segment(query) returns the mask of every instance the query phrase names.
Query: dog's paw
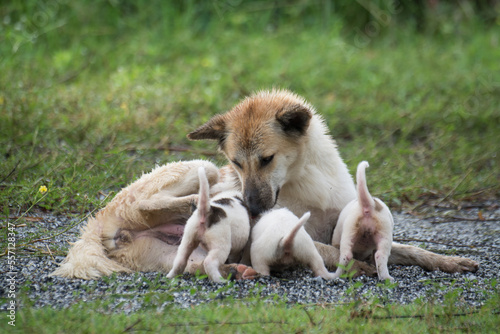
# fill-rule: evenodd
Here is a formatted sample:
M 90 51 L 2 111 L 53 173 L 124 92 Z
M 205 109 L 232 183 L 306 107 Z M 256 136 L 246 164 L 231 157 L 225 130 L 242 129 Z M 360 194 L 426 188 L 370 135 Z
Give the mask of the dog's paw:
M 479 268 L 479 264 L 475 261 L 467 258 L 457 257 L 445 257 L 445 259 L 438 265 L 438 269 L 444 272 L 451 273 L 455 273 L 476 272 Z
M 354 277 L 362 276 L 363 275 L 372 276 L 376 276 L 377 272 L 376 267 L 368 263 L 361 261 L 355 261 L 350 270 L 350 272 L 355 271 Z
M 220 271 L 228 274 L 224 275 L 225 277 L 229 277 L 229 274 L 232 280 L 253 279 L 254 279 L 260 276 L 259 275 L 252 267 L 241 264 L 229 264 L 224 266 L 223 270 Z

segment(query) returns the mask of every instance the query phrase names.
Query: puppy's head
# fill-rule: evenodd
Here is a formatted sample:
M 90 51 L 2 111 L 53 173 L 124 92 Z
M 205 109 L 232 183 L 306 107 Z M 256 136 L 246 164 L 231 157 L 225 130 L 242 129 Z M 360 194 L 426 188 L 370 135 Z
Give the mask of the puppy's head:
M 194 140 L 209 139 L 218 141 L 219 148 L 226 156 L 237 172 L 240 179 L 245 200 L 250 209 L 252 216 L 256 216 L 276 205 L 281 187 L 294 175 L 294 170 L 301 168 L 305 162 L 300 157 L 304 149 L 308 136 L 307 132 L 313 113 L 313 108 L 303 99 L 289 91 L 279 90 L 259 92 L 245 99 L 231 110 L 224 114 L 217 115 L 196 130 L 188 134 L 188 138 Z

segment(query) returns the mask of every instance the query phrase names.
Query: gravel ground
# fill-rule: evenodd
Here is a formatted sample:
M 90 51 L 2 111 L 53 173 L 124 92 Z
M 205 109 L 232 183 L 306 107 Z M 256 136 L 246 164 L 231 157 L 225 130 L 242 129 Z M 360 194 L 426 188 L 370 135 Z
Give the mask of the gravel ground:
M 469 257 L 481 263 L 477 273 L 451 274 L 440 272 L 426 272 L 416 266 L 389 266 L 390 273 L 398 283 L 391 289 L 381 286 L 376 277 L 358 277 L 351 282 L 341 281 L 327 281 L 314 279 L 308 269 L 298 269 L 282 273 L 273 277 L 219 284 L 185 274 L 182 278 L 170 281 L 159 273 L 137 273 L 129 275 L 119 274 L 114 277 L 91 281 L 53 277 L 47 275 L 57 267 L 56 262 L 62 261 L 63 256 L 27 256 L 25 251 L 17 249 L 15 270 L 16 274 L 9 274 L 6 255 L 0 258 L 2 274 L 0 280 L 0 310 L 6 310 L 9 302 L 8 295 L 12 282 L 15 282 L 17 299 L 22 305 L 28 302 L 36 307 L 66 308 L 78 302 L 96 300 L 106 301 L 108 310 L 132 312 L 141 308 L 151 306 L 161 309 L 166 306 L 188 307 L 216 299 L 276 296 L 291 303 L 312 304 L 340 303 L 354 296 L 363 297 L 378 296 L 382 302 L 411 303 L 417 299 L 444 301 L 447 294 L 458 291 L 458 302 L 465 305 L 476 306 L 482 305 L 496 290 L 492 281 L 498 278 L 500 270 L 500 202 L 481 203 L 480 208 L 472 206 L 467 209 L 434 211 L 432 218 L 417 218 L 410 215 L 399 213 L 394 214 L 395 221 L 394 238 L 404 243 L 420 246 L 435 252 Z M 16 240 L 22 240 L 27 234 L 42 230 L 50 233 L 75 224 L 79 220 L 40 214 L 41 220 L 27 223 L 25 227 L 18 227 Z M 52 239 L 34 243 L 30 247 L 58 249 L 67 248 L 67 241 L 76 241 L 80 224 Z

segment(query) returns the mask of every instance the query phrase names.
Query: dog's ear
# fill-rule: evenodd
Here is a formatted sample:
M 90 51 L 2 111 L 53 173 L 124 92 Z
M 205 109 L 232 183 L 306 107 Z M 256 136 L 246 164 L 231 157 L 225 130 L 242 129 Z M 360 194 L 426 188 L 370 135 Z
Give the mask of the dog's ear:
M 310 110 L 302 105 L 298 104 L 287 108 L 285 108 L 276 114 L 276 118 L 284 132 L 289 135 L 294 136 L 300 136 L 304 135 L 309 125 L 312 114 Z
M 218 140 L 221 147 L 226 137 L 226 121 L 224 115 L 217 115 L 212 118 L 206 123 L 187 135 L 188 139 L 193 140 L 206 140 L 204 139 L 213 140 Z

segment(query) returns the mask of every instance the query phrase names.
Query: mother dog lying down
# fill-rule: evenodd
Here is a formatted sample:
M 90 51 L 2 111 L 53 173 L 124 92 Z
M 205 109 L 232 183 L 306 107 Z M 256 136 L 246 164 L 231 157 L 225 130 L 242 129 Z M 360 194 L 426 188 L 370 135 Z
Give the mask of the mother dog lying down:
M 52 274 L 60 276 L 91 279 L 117 271 L 170 271 L 185 223 L 190 214 L 190 203 L 196 200 L 198 189 L 197 168 L 203 165 L 207 172 L 212 194 L 229 189 L 240 189 L 252 216 L 256 217 L 265 211 L 275 207 L 287 207 L 297 216 L 301 216 L 308 210 L 312 214 L 305 227 L 313 239 L 328 269 L 334 270 L 339 259 L 339 250 L 330 245 L 334 229 L 340 212 L 344 206 L 356 197 L 354 182 L 339 154 L 334 141 L 327 133 L 327 128 L 322 119 L 304 99 L 286 90 L 260 91 L 245 99 L 228 112 L 216 116 L 187 136 L 193 140 L 215 140 L 231 164 L 220 169 L 205 161 L 180 162 L 159 167 L 124 189 L 84 227 L 81 239 L 74 244 L 60 267 Z M 479 265 L 470 259 L 440 255 L 412 246 L 393 243 L 389 264 L 418 265 L 427 270 L 441 270 L 447 272 L 477 271 Z M 207 252 L 198 247 L 192 254 L 187 268 L 188 272 L 203 271 L 202 261 Z M 250 276 L 251 268 L 241 265 L 222 265 L 221 274 L 228 273 L 232 268 L 241 277 Z M 359 268 L 372 271 L 371 267 L 358 263 Z

